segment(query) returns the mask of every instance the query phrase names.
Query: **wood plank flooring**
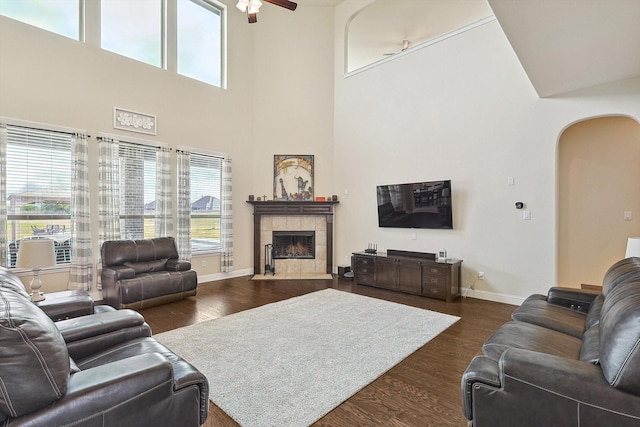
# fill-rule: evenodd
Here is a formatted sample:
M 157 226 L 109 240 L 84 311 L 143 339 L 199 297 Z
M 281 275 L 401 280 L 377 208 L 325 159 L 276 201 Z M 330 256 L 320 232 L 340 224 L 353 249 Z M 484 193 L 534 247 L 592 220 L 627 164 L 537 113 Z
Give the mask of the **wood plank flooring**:
M 515 306 L 462 297 L 451 303 L 380 289 L 358 285 L 344 279 L 314 280 L 251 281 L 248 276 L 199 284 L 197 296 L 173 303 L 140 310 L 155 334 L 327 288 L 332 288 L 458 316 L 462 319 L 315 423 L 316 427 L 374 426 L 419 427 L 467 426 L 461 407 L 460 379 L 470 360 L 480 351 L 482 344 L 500 325 L 509 320 Z M 214 404 L 210 404 L 209 416 L 204 426 L 211 427 L 215 426 L 230 427 L 239 425 Z

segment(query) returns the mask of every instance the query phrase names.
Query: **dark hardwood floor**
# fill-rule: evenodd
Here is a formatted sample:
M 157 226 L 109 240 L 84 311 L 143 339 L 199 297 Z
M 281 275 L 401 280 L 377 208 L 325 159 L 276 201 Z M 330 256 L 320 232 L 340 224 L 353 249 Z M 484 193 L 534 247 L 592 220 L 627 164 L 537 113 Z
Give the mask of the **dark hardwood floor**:
M 370 287 L 355 285 L 351 281 L 335 278 L 331 280 L 254 281 L 248 276 L 198 285 L 198 295 L 181 301 L 141 310 L 143 315 L 152 328 L 154 334 L 231 314 L 329 287 L 381 299 L 454 315 L 461 317 L 459 321 L 322 418 L 314 426 L 342 427 L 347 426 L 466 426 L 466 419 L 462 416 L 460 384 L 461 375 L 470 361 L 480 350 L 483 342 L 503 323 L 509 320 L 515 306 L 462 297 L 451 303 Z M 210 404 L 210 412 L 205 426 L 239 426 L 214 404 Z

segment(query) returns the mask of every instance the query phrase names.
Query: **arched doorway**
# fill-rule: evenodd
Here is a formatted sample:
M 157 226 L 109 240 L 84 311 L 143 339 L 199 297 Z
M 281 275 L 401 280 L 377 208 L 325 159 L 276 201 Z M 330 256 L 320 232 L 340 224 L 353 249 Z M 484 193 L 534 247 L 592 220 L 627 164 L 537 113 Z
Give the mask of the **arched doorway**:
M 573 124 L 562 133 L 558 145 L 558 286 L 578 287 L 582 284 L 600 285 L 606 269 L 618 260 L 624 258 L 627 237 L 640 236 L 640 124 L 632 118 L 621 116 L 612 116 L 589 119 Z M 625 212 L 631 212 L 631 220 L 625 220 Z

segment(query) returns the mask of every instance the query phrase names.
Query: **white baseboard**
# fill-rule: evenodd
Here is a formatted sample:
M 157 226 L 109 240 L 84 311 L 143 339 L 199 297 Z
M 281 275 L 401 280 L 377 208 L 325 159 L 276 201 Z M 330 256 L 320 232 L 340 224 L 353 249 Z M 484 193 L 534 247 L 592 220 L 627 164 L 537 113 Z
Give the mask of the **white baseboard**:
M 521 305 L 525 298 L 517 296 L 510 295 L 491 292 L 474 290 L 469 288 L 461 288 L 462 296 L 486 300 L 514 305 L 518 306 Z
M 238 277 L 242 276 L 253 275 L 253 268 L 246 268 L 248 269 L 236 270 L 231 272 L 225 273 L 218 273 L 206 275 L 198 275 L 198 284 L 214 281 L 217 281 L 230 278 Z

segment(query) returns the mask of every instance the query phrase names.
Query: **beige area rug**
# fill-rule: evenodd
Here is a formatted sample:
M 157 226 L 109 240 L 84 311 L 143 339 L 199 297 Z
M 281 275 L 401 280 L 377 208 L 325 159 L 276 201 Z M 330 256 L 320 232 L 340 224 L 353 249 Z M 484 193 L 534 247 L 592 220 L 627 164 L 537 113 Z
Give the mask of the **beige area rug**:
M 274 274 L 258 274 L 253 276 L 251 280 L 298 280 L 321 279 L 331 279 L 334 277 L 330 274 L 318 273 L 278 273 Z
M 457 317 L 332 289 L 327 289 L 159 334 L 154 337 L 206 374 L 209 382 L 211 400 L 243 427 L 260 426 L 300 427 L 312 424 L 457 321 Z

